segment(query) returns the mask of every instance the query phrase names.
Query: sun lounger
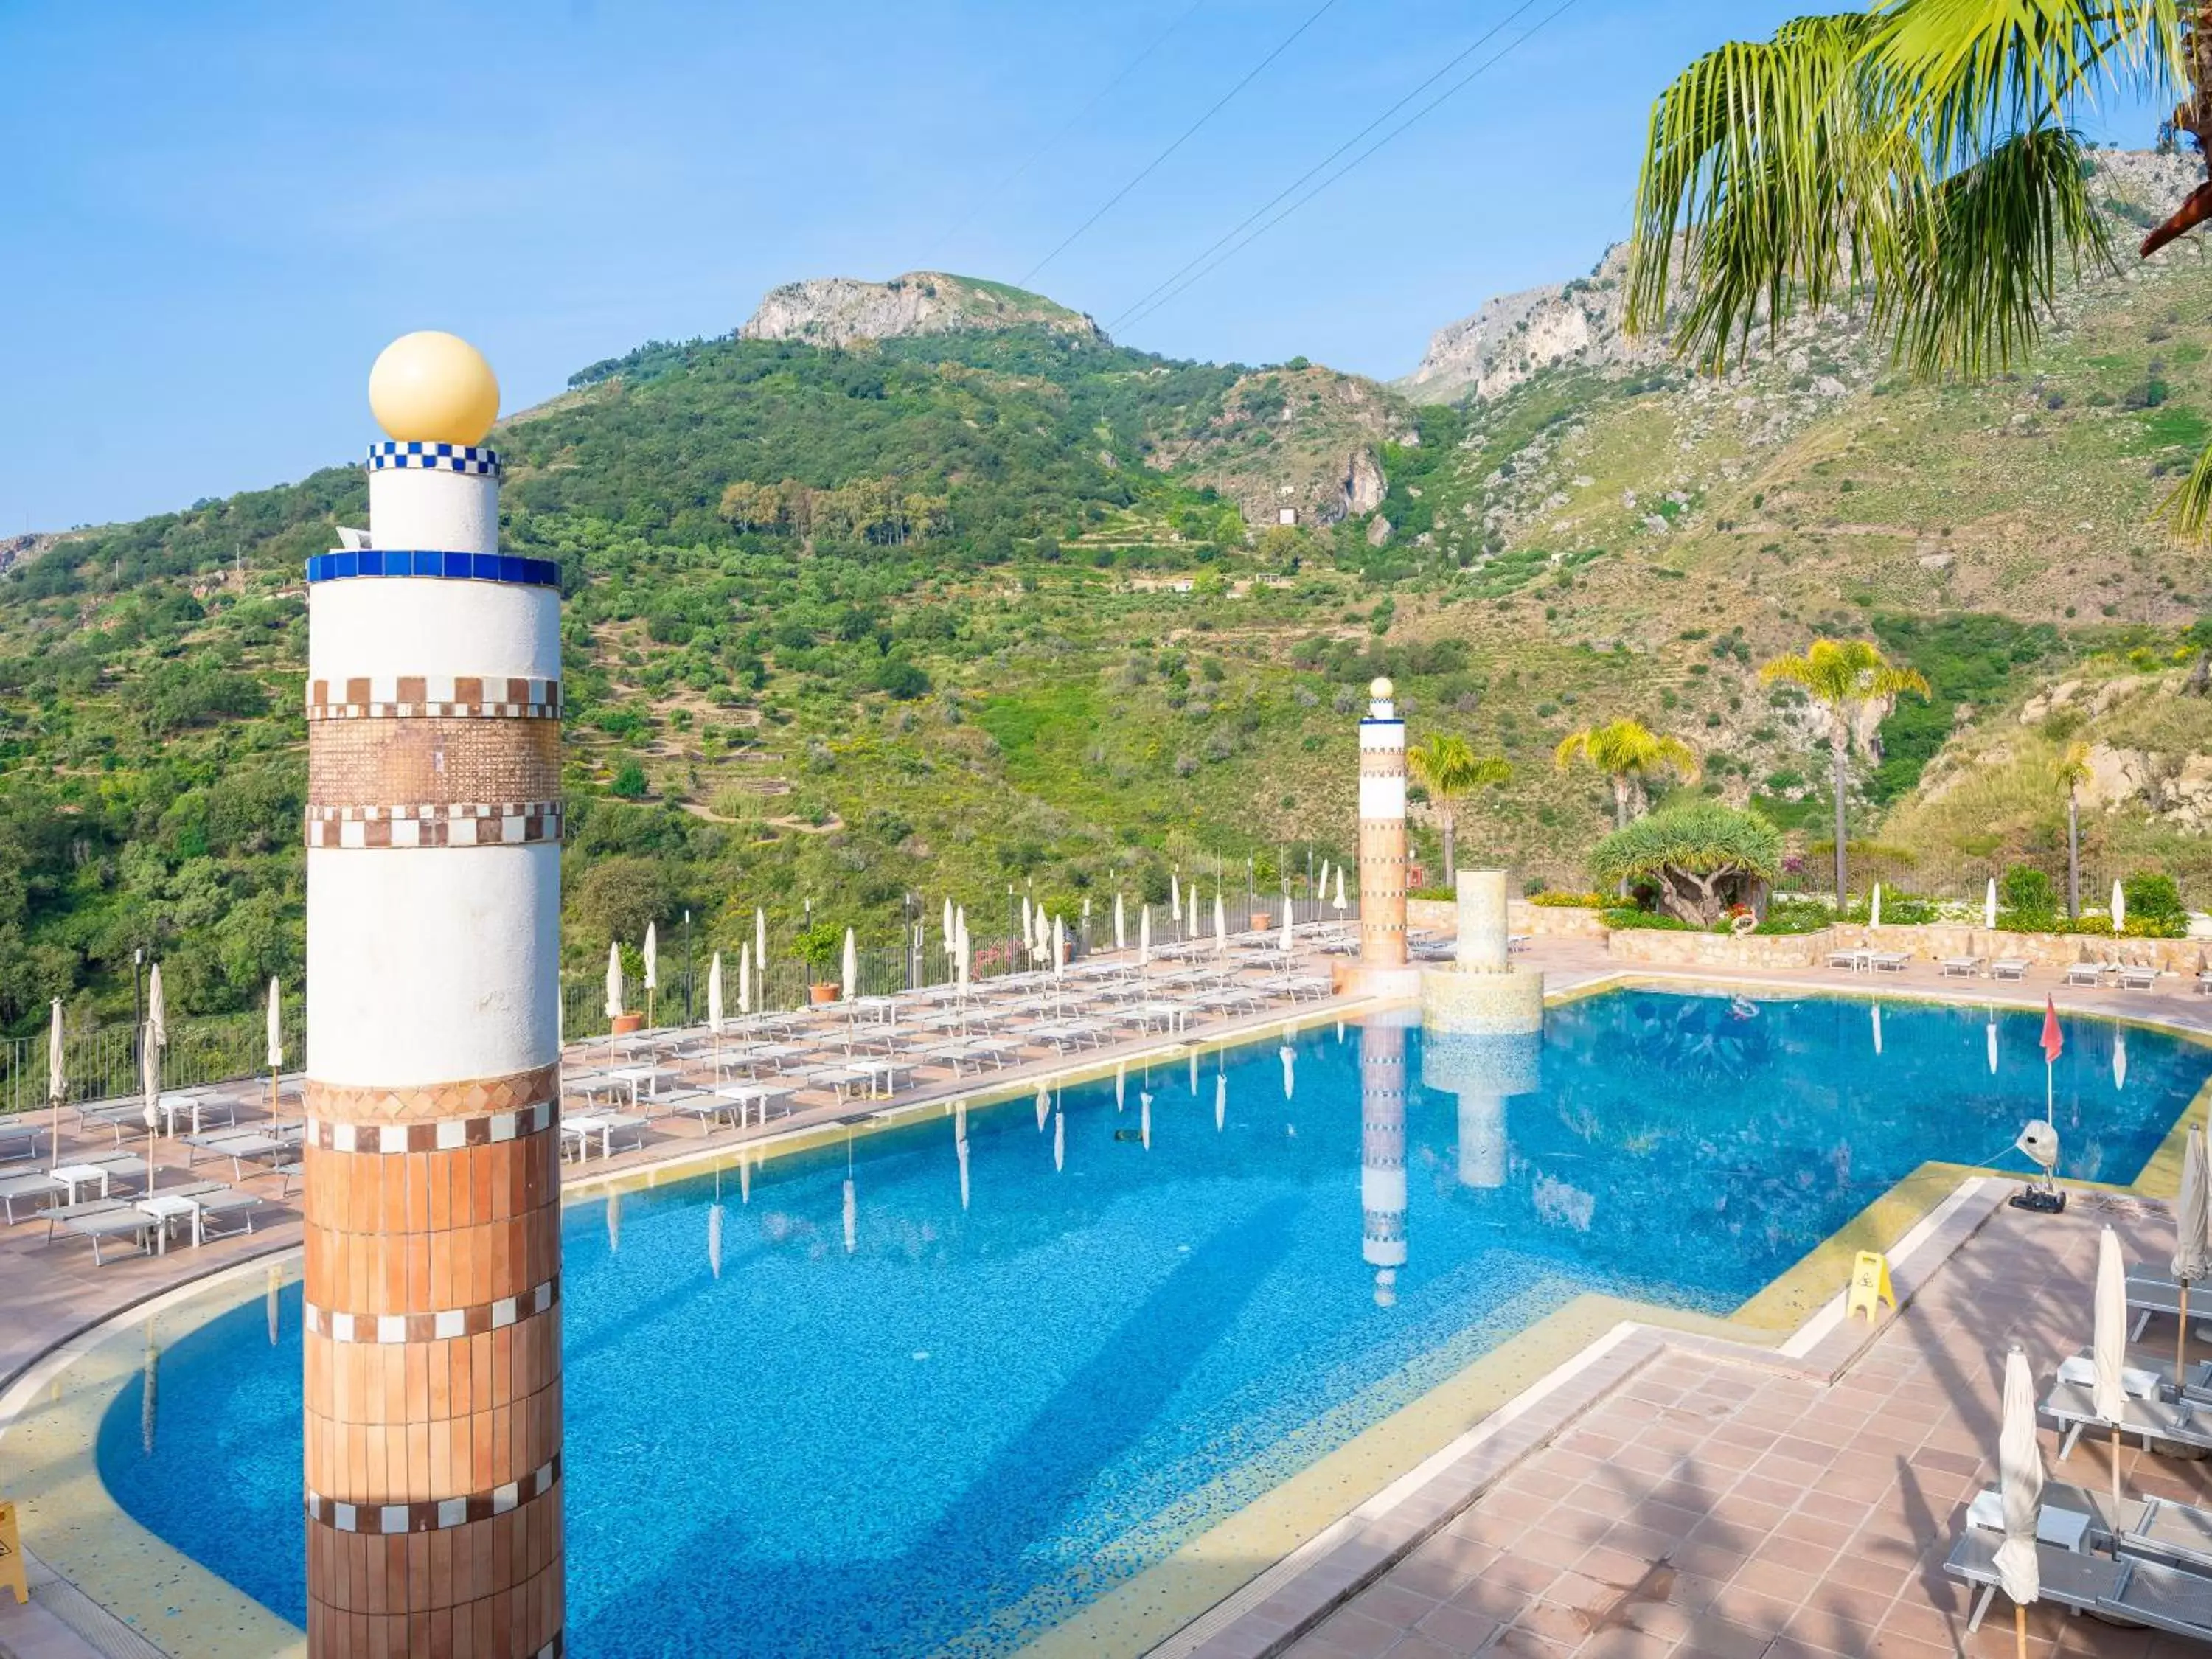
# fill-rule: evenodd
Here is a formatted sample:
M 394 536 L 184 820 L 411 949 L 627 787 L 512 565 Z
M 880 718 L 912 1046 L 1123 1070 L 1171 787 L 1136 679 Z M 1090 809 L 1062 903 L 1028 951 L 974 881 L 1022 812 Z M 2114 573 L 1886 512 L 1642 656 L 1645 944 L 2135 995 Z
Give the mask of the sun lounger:
M 2106 969 L 2106 965 L 2100 963 L 2077 962 L 2068 965 L 2064 981 L 2068 986 L 2079 985 L 2098 986 L 2103 983 Z
M 186 1144 L 196 1149 L 188 1158 L 188 1167 L 196 1163 L 199 1151 L 207 1151 L 220 1158 L 229 1158 L 234 1164 L 234 1180 L 246 1179 L 246 1164 L 273 1158 L 282 1158 L 299 1150 L 301 1137 L 291 1133 L 274 1134 L 258 1129 L 225 1132 L 185 1138 Z
M 40 1137 L 46 1133 L 50 1126 L 34 1119 L 25 1121 L 19 1119 L 0 1122 L 0 1163 L 21 1158 L 37 1158 L 40 1155 Z
M 1994 960 L 1990 964 L 1990 974 L 1993 980 L 2016 981 L 2024 980 L 2032 965 L 2027 959 L 2002 957 Z
M 2212 970 L 2200 970 L 2195 976 L 2197 990 L 2199 994 L 2212 994 Z
M 2163 1441 L 2195 1450 L 2212 1451 L 2212 1413 L 2200 1413 L 2191 1402 L 2130 1397 L 2118 1427 L 2121 1437 L 2139 1439 L 2147 1448 Z M 2095 1410 L 2089 1387 L 2068 1381 L 2062 1371 L 2042 1405 L 2042 1412 L 2062 1431 L 2058 1458 L 2064 1460 L 2086 1431 L 2107 1437 L 2113 1425 Z
M 13 1226 L 18 1219 L 15 1213 L 15 1205 L 22 1203 L 33 1212 L 47 1209 L 64 1192 L 64 1186 L 44 1171 L 34 1171 L 0 1179 L 0 1214 L 4 1214 L 7 1224 Z
M 2166 1562 L 2199 1574 L 2212 1575 L 2212 1511 L 2166 1498 L 2146 1495 L 2137 1512 L 2114 1536 L 2120 1552 Z
M 2132 990 L 2148 990 L 2154 988 L 2161 970 L 2150 967 L 2134 965 L 2124 965 L 2117 969 L 2118 981 L 2122 988 Z
M 1866 969 L 1869 952 L 1858 949 L 1844 949 L 1830 951 L 1826 957 L 1826 967 L 1856 972 Z
M 132 1238 L 138 1253 L 144 1254 L 151 1231 L 158 1224 L 157 1218 L 137 1208 L 135 1204 L 126 1200 L 108 1199 L 58 1207 L 48 1212 L 50 1243 L 58 1226 L 92 1242 L 96 1266 L 103 1262 L 101 1242 L 121 1237 Z
M 1980 956 L 1945 957 L 1939 963 L 1942 976 L 1980 976 L 1986 964 L 1986 959 Z
M 643 1131 L 647 1120 L 641 1114 L 597 1113 L 563 1118 L 561 1127 L 564 1156 L 573 1146 L 579 1162 L 585 1161 L 596 1144 L 603 1157 L 611 1157 L 617 1150 L 635 1150 L 643 1146 Z
M 1867 956 L 1868 964 L 1872 970 L 1879 972 L 1902 972 L 1911 961 L 1910 952 L 1902 951 L 1869 951 Z
M 2153 1316 L 2179 1317 L 2180 1310 L 2179 1283 L 2164 1272 L 2140 1267 L 2128 1269 L 2125 1283 L 2126 1303 L 2135 1319 L 2130 1333 L 2130 1341 L 2140 1339 Z M 2212 1284 L 2192 1296 L 2193 1310 L 2212 1315 Z
M 2042 1599 L 2078 1612 L 2095 1610 L 2109 1597 L 2121 1594 L 2136 1564 L 2097 1554 L 2063 1549 L 2039 1541 L 2037 1552 Z M 2003 1540 L 2002 1532 L 1971 1525 L 1964 1528 L 1943 1570 L 1978 1590 L 1966 1628 L 1976 1632 L 2000 1586 L 1994 1558 Z

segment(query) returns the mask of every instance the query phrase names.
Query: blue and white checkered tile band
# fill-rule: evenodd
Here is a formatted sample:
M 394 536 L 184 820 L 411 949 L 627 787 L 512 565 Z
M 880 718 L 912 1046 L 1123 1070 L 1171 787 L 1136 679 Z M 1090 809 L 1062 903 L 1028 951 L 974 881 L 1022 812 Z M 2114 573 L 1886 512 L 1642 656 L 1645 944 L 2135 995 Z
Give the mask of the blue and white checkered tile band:
M 370 576 L 426 577 L 558 587 L 561 570 L 557 562 L 504 555 L 418 550 L 360 550 L 313 556 L 306 562 L 308 583 Z
M 404 469 L 442 470 L 467 475 L 497 477 L 501 470 L 498 453 L 489 449 L 449 443 L 399 441 L 386 441 L 369 446 L 367 465 L 370 471 Z

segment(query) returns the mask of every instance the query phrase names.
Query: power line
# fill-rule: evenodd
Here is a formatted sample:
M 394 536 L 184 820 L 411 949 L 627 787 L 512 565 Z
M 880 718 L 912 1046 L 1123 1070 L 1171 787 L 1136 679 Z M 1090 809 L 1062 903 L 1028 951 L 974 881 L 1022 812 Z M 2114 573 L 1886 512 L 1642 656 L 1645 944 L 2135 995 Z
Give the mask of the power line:
M 1093 95 L 1078 112 L 1029 155 L 971 207 L 952 228 L 942 234 L 947 244 L 966 229 L 986 203 L 996 203 L 1029 170 L 1080 126 L 1102 102 L 1173 36 L 1206 3 L 1206 0 L 1195 0 Z
M 1360 129 L 1216 240 L 1130 304 L 1106 324 L 1109 331 L 1141 309 L 1339 158 L 1495 37 L 1517 18 L 1540 3 L 1541 0 L 1523 0 L 1522 3 L 1433 71 Z
M 1020 278 L 1018 285 L 1026 288 L 1041 271 L 1085 234 L 1204 126 L 1336 3 L 1336 0 L 1326 0 L 1199 118 Z
M 1522 46 L 1577 3 L 1577 0 L 1564 0 L 1526 31 L 1325 179 L 1163 295 L 1125 319 L 1131 323 L 1140 322 L 1219 267 L 1304 207 Z

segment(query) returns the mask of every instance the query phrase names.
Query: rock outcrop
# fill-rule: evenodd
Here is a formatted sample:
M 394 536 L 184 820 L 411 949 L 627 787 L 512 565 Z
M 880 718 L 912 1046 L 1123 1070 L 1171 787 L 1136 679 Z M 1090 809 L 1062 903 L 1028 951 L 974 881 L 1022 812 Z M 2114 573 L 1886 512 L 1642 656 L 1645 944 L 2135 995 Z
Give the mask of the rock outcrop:
M 939 272 L 916 271 L 880 283 L 847 277 L 815 278 L 784 284 L 770 290 L 738 332 L 746 340 L 794 340 L 822 347 L 844 347 L 860 341 L 965 331 L 1036 326 L 1096 342 L 1106 337 L 1092 319 L 1043 297 L 1012 286 Z

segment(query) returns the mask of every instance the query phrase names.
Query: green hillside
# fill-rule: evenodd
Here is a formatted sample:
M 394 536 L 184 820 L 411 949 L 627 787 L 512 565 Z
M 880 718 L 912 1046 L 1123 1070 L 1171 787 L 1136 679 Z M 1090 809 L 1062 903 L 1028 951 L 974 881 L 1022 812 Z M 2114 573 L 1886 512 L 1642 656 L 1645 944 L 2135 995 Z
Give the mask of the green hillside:
M 1742 374 L 1704 383 L 1650 360 L 1548 368 L 1489 402 L 1415 408 L 1392 391 L 1303 362 L 1260 368 L 1166 361 L 1067 330 L 975 328 L 831 349 L 769 339 L 656 343 L 579 373 L 568 393 L 504 426 L 506 544 L 562 562 L 567 594 L 570 967 L 592 974 L 608 939 L 693 908 L 710 940 L 735 945 L 757 902 L 787 928 L 804 904 L 879 943 L 897 938 L 904 896 L 954 896 L 994 923 L 1012 883 L 1066 906 L 1197 869 L 1350 850 L 1357 711 L 1373 673 L 1395 674 L 1418 725 L 1454 727 L 1515 762 L 1515 779 L 1470 808 L 1462 846 L 1570 885 L 1610 811 L 1603 783 L 1549 763 L 1568 731 L 1626 713 L 1686 737 L 1705 757 L 1705 790 L 1767 809 L 1805 845 L 1826 818 L 1810 712 L 1755 681 L 1758 663 L 1820 631 L 1870 633 L 1929 675 L 1938 697 L 1892 717 L 1886 763 L 1865 778 L 1856 833 L 1902 838 L 1921 878 L 2050 845 L 2052 798 L 2021 781 L 2006 813 L 1928 811 L 1928 794 L 2066 677 L 2154 676 L 2183 653 L 2207 592 L 2202 556 L 2169 547 L 2147 515 L 2212 417 L 2212 274 L 2187 245 L 2142 270 L 2082 287 L 2033 363 L 1991 386 L 1913 387 L 1889 375 L 1845 318 L 1808 331 Z M 302 562 L 366 514 L 363 478 L 353 466 L 66 539 L 0 578 L 0 1024 L 22 1030 L 58 993 L 85 1014 L 128 1008 L 132 947 L 161 956 L 180 1012 L 246 1006 L 271 971 L 296 980 L 301 954 Z M 2188 866 L 2201 845 L 2173 785 L 2120 789 L 2094 833 Z M 2179 781 L 2194 751 L 2185 719 L 2114 744 Z

